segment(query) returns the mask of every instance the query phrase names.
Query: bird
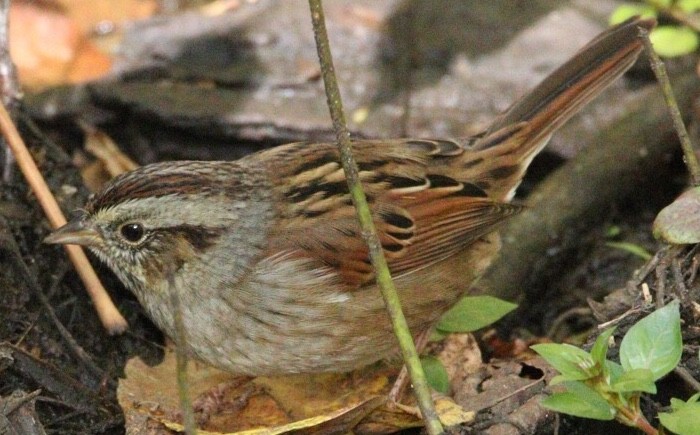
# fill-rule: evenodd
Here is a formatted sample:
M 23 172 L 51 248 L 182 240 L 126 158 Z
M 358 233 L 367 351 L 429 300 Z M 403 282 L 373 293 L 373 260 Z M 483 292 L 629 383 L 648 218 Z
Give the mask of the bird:
M 331 143 L 297 143 L 277 146 L 233 161 L 170 161 L 146 165 L 116 177 L 88 199 L 84 208 L 72 221 L 45 237 L 45 243 L 83 245 L 105 263 L 134 294 L 155 324 L 171 337 L 176 336 L 175 313 L 181 314 L 188 353 L 210 364 L 237 375 L 273 376 L 297 373 L 348 372 L 392 356 L 398 349 L 352 203 L 336 146 Z M 392 273 L 409 327 L 415 336 L 429 330 L 446 310 L 468 293 L 471 285 L 481 276 L 501 247 L 496 228 L 523 208 L 510 202 L 532 159 L 545 147 L 553 132 L 633 65 L 643 48 L 638 29 L 653 29 L 654 19 L 633 18 L 603 32 L 498 117 L 482 133 L 465 139 L 381 139 L 352 141 L 352 148 L 380 241 Z

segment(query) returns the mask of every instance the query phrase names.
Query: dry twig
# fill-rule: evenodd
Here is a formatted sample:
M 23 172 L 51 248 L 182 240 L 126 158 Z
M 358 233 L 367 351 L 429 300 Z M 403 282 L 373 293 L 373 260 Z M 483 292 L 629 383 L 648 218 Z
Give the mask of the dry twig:
M 19 167 L 45 213 L 53 228 L 57 228 L 65 224 L 66 220 L 56 200 L 49 189 L 11 119 L 9 114 L 4 105 L 0 105 L 0 129 L 17 161 Z M 111 334 L 123 332 L 128 326 L 126 321 L 114 305 L 89 262 L 84 252 L 80 247 L 73 245 L 66 245 L 65 248 L 85 286 L 88 293 L 92 300 L 98 315 L 104 326 Z

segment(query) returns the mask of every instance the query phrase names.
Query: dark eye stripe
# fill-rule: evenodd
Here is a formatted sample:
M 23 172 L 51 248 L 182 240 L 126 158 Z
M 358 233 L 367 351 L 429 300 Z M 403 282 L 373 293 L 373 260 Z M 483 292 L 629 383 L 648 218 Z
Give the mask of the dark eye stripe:
M 184 238 L 197 252 L 202 252 L 214 244 L 217 240 L 224 232 L 224 228 L 214 227 L 207 227 L 184 224 L 156 230 L 159 232 L 169 234 L 175 237 L 179 237 Z

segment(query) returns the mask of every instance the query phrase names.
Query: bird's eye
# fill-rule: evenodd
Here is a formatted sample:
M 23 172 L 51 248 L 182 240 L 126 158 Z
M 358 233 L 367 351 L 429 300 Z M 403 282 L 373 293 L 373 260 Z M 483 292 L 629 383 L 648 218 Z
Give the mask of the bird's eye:
M 120 226 L 120 232 L 126 241 L 133 243 L 136 243 L 142 240 L 145 234 L 145 231 L 142 225 L 138 223 L 128 223 Z

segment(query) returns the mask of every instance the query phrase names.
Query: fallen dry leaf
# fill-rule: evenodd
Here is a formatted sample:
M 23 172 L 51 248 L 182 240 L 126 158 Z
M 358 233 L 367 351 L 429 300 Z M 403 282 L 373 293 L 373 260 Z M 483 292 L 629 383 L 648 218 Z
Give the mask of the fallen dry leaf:
M 64 14 L 59 8 L 46 6 L 46 4 L 17 2 L 12 4 L 10 9 L 9 28 L 10 53 L 17 68 L 21 85 L 26 88 L 37 89 L 63 83 L 75 83 L 96 78 L 108 72 L 112 64 L 109 57 L 99 52 L 84 35 L 74 20 Z
M 437 353 L 437 357 L 445 367 L 449 378 L 451 391 L 455 391 L 465 378 L 478 370 L 483 364 L 481 351 L 475 338 L 471 333 L 454 333 L 449 335 L 441 342 L 441 350 Z
M 413 406 L 390 407 L 387 403 L 387 393 L 397 370 L 378 364 L 350 374 L 297 375 L 273 378 L 261 377 L 253 379 L 236 377 L 196 362 L 190 362 L 188 370 L 189 390 L 201 433 L 279 434 L 293 432 L 335 433 L 352 431 L 356 433 L 381 434 L 422 425 Z M 130 360 L 125 369 L 126 378 L 121 380 L 117 392 L 118 400 L 125 413 L 128 433 L 166 433 L 183 430 L 176 380 L 176 366 L 174 352 L 167 350 L 163 363 L 151 368 L 137 358 Z M 443 418 L 451 422 L 463 422 L 472 419 L 473 413 L 458 412 L 455 403 L 446 397 L 438 400 Z M 156 431 L 154 424 L 158 425 L 160 432 Z
M 118 23 L 129 20 L 145 19 L 155 14 L 159 7 L 157 0 L 119 0 L 119 3 L 112 0 L 54 0 L 65 10 L 65 14 L 73 19 L 77 24 L 82 34 L 89 35 L 102 23 L 107 22 Z
M 94 156 L 98 160 L 81 165 L 80 171 L 84 182 L 90 191 L 94 192 L 98 190 L 109 180 L 123 173 L 137 168 L 138 164 L 121 151 L 119 147 L 107 134 L 91 125 L 81 123 L 81 127 L 85 135 L 84 149 Z

